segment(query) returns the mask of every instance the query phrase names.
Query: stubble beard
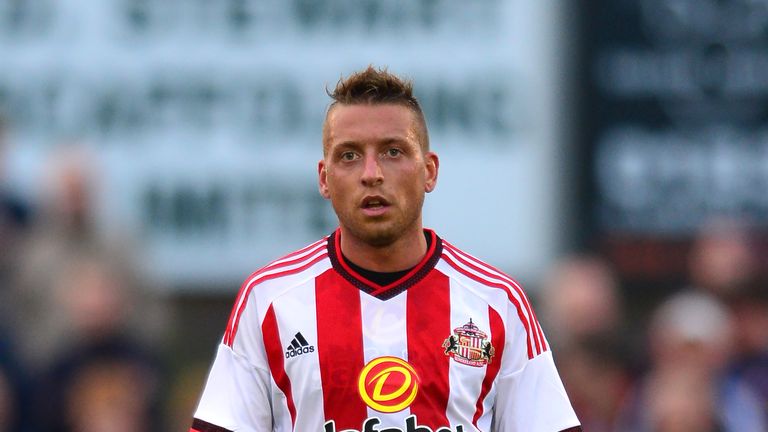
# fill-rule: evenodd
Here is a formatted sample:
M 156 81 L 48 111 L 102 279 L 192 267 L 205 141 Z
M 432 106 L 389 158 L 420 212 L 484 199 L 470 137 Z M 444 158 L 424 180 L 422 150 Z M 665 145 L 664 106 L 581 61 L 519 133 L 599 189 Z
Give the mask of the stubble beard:
M 352 213 L 359 210 L 354 208 L 351 212 L 342 211 L 334 206 L 339 220 L 339 224 L 351 235 L 368 245 L 377 248 L 384 248 L 392 245 L 410 231 L 419 222 L 424 199 L 422 195 L 418 202 L 396 215 L 389 217 L 371 218 L 357 217 Z

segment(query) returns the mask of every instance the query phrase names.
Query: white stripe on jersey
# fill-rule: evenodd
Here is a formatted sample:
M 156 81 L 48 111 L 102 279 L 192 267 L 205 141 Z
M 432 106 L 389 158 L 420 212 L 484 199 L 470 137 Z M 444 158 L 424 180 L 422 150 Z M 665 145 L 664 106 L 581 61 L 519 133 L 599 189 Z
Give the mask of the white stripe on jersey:
M 315 383 L 321 382 L 319 360 L 317 348 L 317 325 L 315 287 L 314 278 L 291 288 L 290 295 L 279 296 L 273 300 L 272 304 L 278 319 L 278 327 L 284 353 L 297 333 L 301 333 L 314 351 L 290 357 L 285 357 L 285 370 L 290 380 L 297 416 L 295 430 L 319 431 L 323 430 L 322 420 L 324 416 L 322 388 Z M 275 384 L 272 391 L 281 392 Z M 291 421 L 286 407 L 286 418 Z M 288 321 L 279 319 L 285 316 Z
M 407 295 L 399 295 L 387 300 L 381 300 L 360 291 L 361 311 L 362 320 L 364 361 L 366 364 L 377 357 L 388 356 L 395 356 L 407 361 L 408 359 L 406 317 L 406 305 Z M 392 427 L 402 427 L 410 413 L 409 408 L 396 413 L 390 413 L 385 416 L 367 406 L 368 417 L 378 417 L 383 422 L 377 427 L 381 428 Z

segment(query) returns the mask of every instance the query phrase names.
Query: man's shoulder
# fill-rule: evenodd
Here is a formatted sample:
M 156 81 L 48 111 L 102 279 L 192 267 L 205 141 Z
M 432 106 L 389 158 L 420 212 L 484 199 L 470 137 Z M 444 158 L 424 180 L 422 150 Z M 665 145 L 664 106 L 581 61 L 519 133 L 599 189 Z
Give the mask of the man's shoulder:
M 328 258 L 328 248 L 327 246 L 328 238 L 327 236 L 302 248 L 287 254 L 273 261 L 250 274 L 245 280 L 243 284 L 244 287 L 253 286 L 273 280 L 278 279 L 286 279 L 301 278 L 304 273 L 312 271 L 315 266 Z
M 524 333 L 526 338 L 525 349 L 526 358 L 531 359 L 549 349 L 547 343 L 527 295 L 520 284 L 504 272 L 467 253 L 443 240 L 442 260 L 446 263 L 441 269 L 450 277 L 457 279 L 458 285 L 463 286 L 470 292 L 481 297 L 498 313 L 508 312 L 511 318 L 504 322 L 509 327 L 513 321 L 519 324 L 518 329 Z
M 447 265 L 453 275 L 467 279 L 477 284 L 498 288 L 506 287 L 513 289 L 522 290 L 522 286 L 515 279 L 505 272 L 481 259 L 455 246 L 449 242 L 443 239 L 442 242 L 442 259 Z
M 253 309 L 255 303 L 255 310 L 259 311 L 259 304 L 266 305 L 270 304 L 274 299 L 295 287 L 300 286 L 303 282 L 312 277 L 326 266 L 331 267 L 328 262 L 327 237 L 298 250 L 288 254 L 270 263 L 251 274 L 242 284 L 236 299 L 225 334 L 224 343 L 231 346 L 238 329 L 240 320 L 246 308 Z M 262 319 L 265 313 L 263 309 L 256 314 Z

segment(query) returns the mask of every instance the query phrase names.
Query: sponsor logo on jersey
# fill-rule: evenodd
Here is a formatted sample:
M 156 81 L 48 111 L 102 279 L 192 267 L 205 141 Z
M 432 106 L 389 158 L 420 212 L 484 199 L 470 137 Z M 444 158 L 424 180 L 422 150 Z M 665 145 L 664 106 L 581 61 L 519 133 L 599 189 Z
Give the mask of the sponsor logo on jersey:
M 297 332 L 290 344 L 285 353 L 285 358 L 291 358 L 299 356 L 303 354 L 311 353 L 315 351 L 315 347 L 312 345 L 310 345 L 300 332 Z
M 469 322 L 460 327 L 454 329 L 453 334 L 448 337 L 442 345 L 445 354 L 449 356 L 459 363 L 475 367 L 481 367 L 492 362 L 492 358 L 495 354 L 495 349 L 488 338 L 488 334 L 481 330 L 474 324 L 470 318 Z
M 335 420 L 327 421 L 324 425 L 323 432 L 464 432 L 464 427 L 458 424 L 454 430 L 449 427 L 441 427 L 435 430 L 434 430 L 427 426 L 419 425 L 415 415 L 411 415 L 405 419 L 405 428 L 390 427 L 381 429 L 376 427 L 382 422 L 379 418 L 373 417 L 366 419 L 363 424 L 363 428 L 359 431 L 354 429 L 347 429 L 340 431 L 336 429 Z
M 360 396 L 369 407 L 377 411 L 385 413 L 400 412 L 412 404 L 419 390 L 419 378 L 412 366 L 404 360 L 397 357 L 385 356 L 376 358 L 367 363 L 360 373 L 358 380 L 358 388 Z

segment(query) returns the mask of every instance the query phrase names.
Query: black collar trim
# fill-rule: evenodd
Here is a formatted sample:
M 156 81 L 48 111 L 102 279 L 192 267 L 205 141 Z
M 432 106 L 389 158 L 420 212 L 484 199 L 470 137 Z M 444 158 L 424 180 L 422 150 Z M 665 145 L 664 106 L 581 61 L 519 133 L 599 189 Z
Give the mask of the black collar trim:
M 424 230 L 425 234 L 431 238 L 431 243 L 423 259 L 413 268 L 400 278 L 392 283 L 384 286 L 379 285 L 367 279 L 352 269 L 341 254 L 340 239 L 340 229 L 338 229 L 328 237 L 328 245 L 329 257 L 335 271 L 360 290 L 381 300 L 387 300 L 396 296 L 422 280 L 436 265 L 442 255 L 442 241 L 435 232 L 429 229 Z

